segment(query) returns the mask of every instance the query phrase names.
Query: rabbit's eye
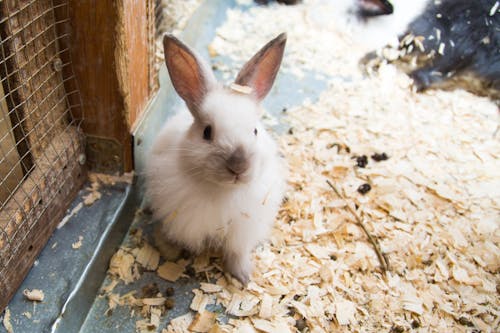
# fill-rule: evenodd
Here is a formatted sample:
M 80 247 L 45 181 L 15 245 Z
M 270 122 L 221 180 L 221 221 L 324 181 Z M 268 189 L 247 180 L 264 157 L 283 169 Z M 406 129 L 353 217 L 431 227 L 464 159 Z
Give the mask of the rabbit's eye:
M 203 133 L 203 139 L 209 141 L 212 139 L 212 127 L 209 125 L 205 127 Z
M 255 128 L 254 131 L 255 136 L 257 136 L 258 132 L 257 128 Z

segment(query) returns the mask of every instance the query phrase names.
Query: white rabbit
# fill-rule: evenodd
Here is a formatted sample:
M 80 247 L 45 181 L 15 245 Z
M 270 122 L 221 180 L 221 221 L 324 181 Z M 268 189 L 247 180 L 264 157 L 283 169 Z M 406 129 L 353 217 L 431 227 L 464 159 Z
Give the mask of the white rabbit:
M 197 254 L 207 248 L 219 248 L 223 250 L 225 269 L 246 285 L 249 280 L 252 270 L 251 252 L 257 244 L 266 239 L 269 234 L 284 194 L 287 165 L 279 155 L 277 145 L 259 121 L 260 112 L 259 103 L 271 89 L 281 62 L 286 41 L 286 34 L 281 34 L 267 44 L 245 64 L 230 89 L 218 84 L 212 72 L 198 56 L 175 37 L 167 34 L 163 40 L 166 64 L 174 88 L 187 105 L 166 123 L 154 142 L 146 168 L 146 194 L 155 219 L 162 222 L 162 232 L 166 241 L 180 245 Z

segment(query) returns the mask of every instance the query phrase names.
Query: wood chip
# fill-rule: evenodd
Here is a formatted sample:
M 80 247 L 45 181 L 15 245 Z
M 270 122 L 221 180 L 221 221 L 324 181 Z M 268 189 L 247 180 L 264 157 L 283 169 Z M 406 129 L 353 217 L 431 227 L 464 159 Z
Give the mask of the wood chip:
M 167 333 L 183 333 L 188 332 L 190 326 L 195 316 L 191 313 L 187 313 L 183 315 L 175 318 L 171 320 L 166 330 Z
M 253 90 L 252 88 L 248 86 L 244 86 L 233 83 L 229 86 L 231 90 L 240 94 L 249 95 L 251 94 Z
M 142 302 L 144 305 L 155 306 L 159 306 L 165 304 L 166 298 L 162 297 L 158 297 L 154 298 L 144 298 L 143 297 Z
M 160 258 L 160 253 L 150 245 L 148 243 L 144 243 L 142 247 L 138 249 L 137 248 L 132 251 L 132 253 L 135 257 L 135 260 L 144 268 L 149 271 L 157 270 Z
M 23 294 L 28 300 L 33 301 L 39 301 L 39 302 L 43 301 L 44 297 L 44 293 L 42 290 L 36 289 L 28 290 L 30 289 L 25 289 L 24 291 L 23 289 Z
M 198 332 L 202 333 L 210 331 L 213 326 L 214 326 L 216 318 L 217 318 L 217 314 L 212 312 L 207 311 L 203 311 L 196 314 L 192 322 L 189 327 L 189 330 L 194 332 Z
M 11 316 L 10 309 L 8 308 L 6 308 L 4 312 L 3 325 L 8 333 L 14 333 L 13 327 L 10 321 Z
M 227 327 L 224 327 L 216 323 L 216 324 L 213 325 L 208 332 L 209 333 L 230 333 L 230 329 L 229 331 Z
M 83 200 L 84 205 L 89 206 L 93 204 L 98 200 L 101 199 L 102 195 L 99 191 L 93 191 L 83 196 L 84 202 Z
M 348 325 L 355 322 L 355 319 L 356 307 L 354 303 L 349 301 L 343 301 L 335 303 L 336 312 L 335 313 L 336 318 L 340 325 Z
M 280 333 L 293 332 L 289 326 L 286 323 L 282 322 L 272 322 L 267 320 L 261 319 L 253 319 L 252 321 L 255 328 L 263 332 L 270 333 Z
M 203 292 L 208 293 L 216 293 L 221 291 L 222 290 L 222 286 L 216 284 L 206 283 L 203 282 L 200 284 L 200 288 Z
M 265 293 L 262 297 L 259 313 L 259 317 L 264 319 L 268 319 L 272 317 L 273 315 L 273 299 L 270 295 L 266 294 Z
M 127 284 L 132 282 L 139 278 L 139 274 L 134 266 L 135 260 L 132 254 L 126 253 L 123 249 L 119 249 L 112 257 L 110 262 L 110 266 L 108 272 L 112 275 L 116 276 Z
M 177 263 L 170 262 L 166 262 L 159 267 L 158 266 L 157 272 L 158 276 L 165 280 L 172 282 L 174 282 L 178 280 L 182 275 L 184 271 L 185 267 L 185 266 L 177 264 Z
M 250 316 L 258 312 L 257 307 L 259 300 L 258 298 L 250 294 L 246 294 L 234 293 L 231 299 L 231 301 L 228 305 L 226 309 L 227 313 L 237 316 Z
M 57 228 L 58 229 L 62 228 L 67 222 L 83 208 L 83 203 L 80 203 L 74 207 L 70 212 L 70 213 L 65 216 L 64 217 L 58 225 Z
M 423 307 L 423 303 L 421 299 L 414 295 L 414 294 L 409 293 L 404 295 L 403 295 L 401 299 L 403 309 L 407 310 L 419 315 L 422 315 L 424 311 Z
M 78 239 L 78 241 L 74 243 L 72 243 L 72 248 L 74 249 L 78 249 L 82 246 L 83 236 L 79 236 Z
M 202 312 L 204 312 L 207 305 L 209 304 L 210 300 L 209 296 L 205 294 L 200 290 L 196 289 L 192 291 L 195 295 L 195 296 L 192 301 L 190 307 L 193 311 Z

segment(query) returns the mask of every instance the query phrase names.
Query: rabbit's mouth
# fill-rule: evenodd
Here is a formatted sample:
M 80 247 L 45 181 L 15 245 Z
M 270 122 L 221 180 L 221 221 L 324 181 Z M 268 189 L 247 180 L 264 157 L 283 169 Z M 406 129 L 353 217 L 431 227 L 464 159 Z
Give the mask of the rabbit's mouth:
M 251 178 L 249 174 L 248 173 L 244 173 L 242 174 L 232 174 L 231 184 L 236 184 L 234 185 L 242 184 L 248 184 Z
M 224 178 L 225 178 L 222 183 L 223 183 L 232 187 L 233 186 L 237 186 L 247 184 L 251 181 L 252 177 L 252 174 L 249 169 L 242 173 L 235 173 L 234 171 L 227 169 L 227 171 L 225 174 Z

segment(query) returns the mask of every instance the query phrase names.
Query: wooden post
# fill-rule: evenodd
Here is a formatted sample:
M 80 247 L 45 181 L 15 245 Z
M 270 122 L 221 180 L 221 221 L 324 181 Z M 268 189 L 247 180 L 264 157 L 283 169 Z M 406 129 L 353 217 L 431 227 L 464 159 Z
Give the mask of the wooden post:
M 105 172 L 128 171 L 133 170 L 133 162 L 131 129 L 138 116 L 144 109 L 151 94 L 150 81 L 152 49 L 154 45 L 149 42 L 148 36 L 151 25 L 149 21 L 153 16 L 149 11 L 153 10 L 152 0 L 143 1 L 123 0 L 108 1 L 96 0 L 69 0 L 71 43 L 70 47 L 73 66 L 82 99 L 82 114 L 75 116 L 84 118 L 82 127 L 88 139 L 87 152 L 90 168 Z

